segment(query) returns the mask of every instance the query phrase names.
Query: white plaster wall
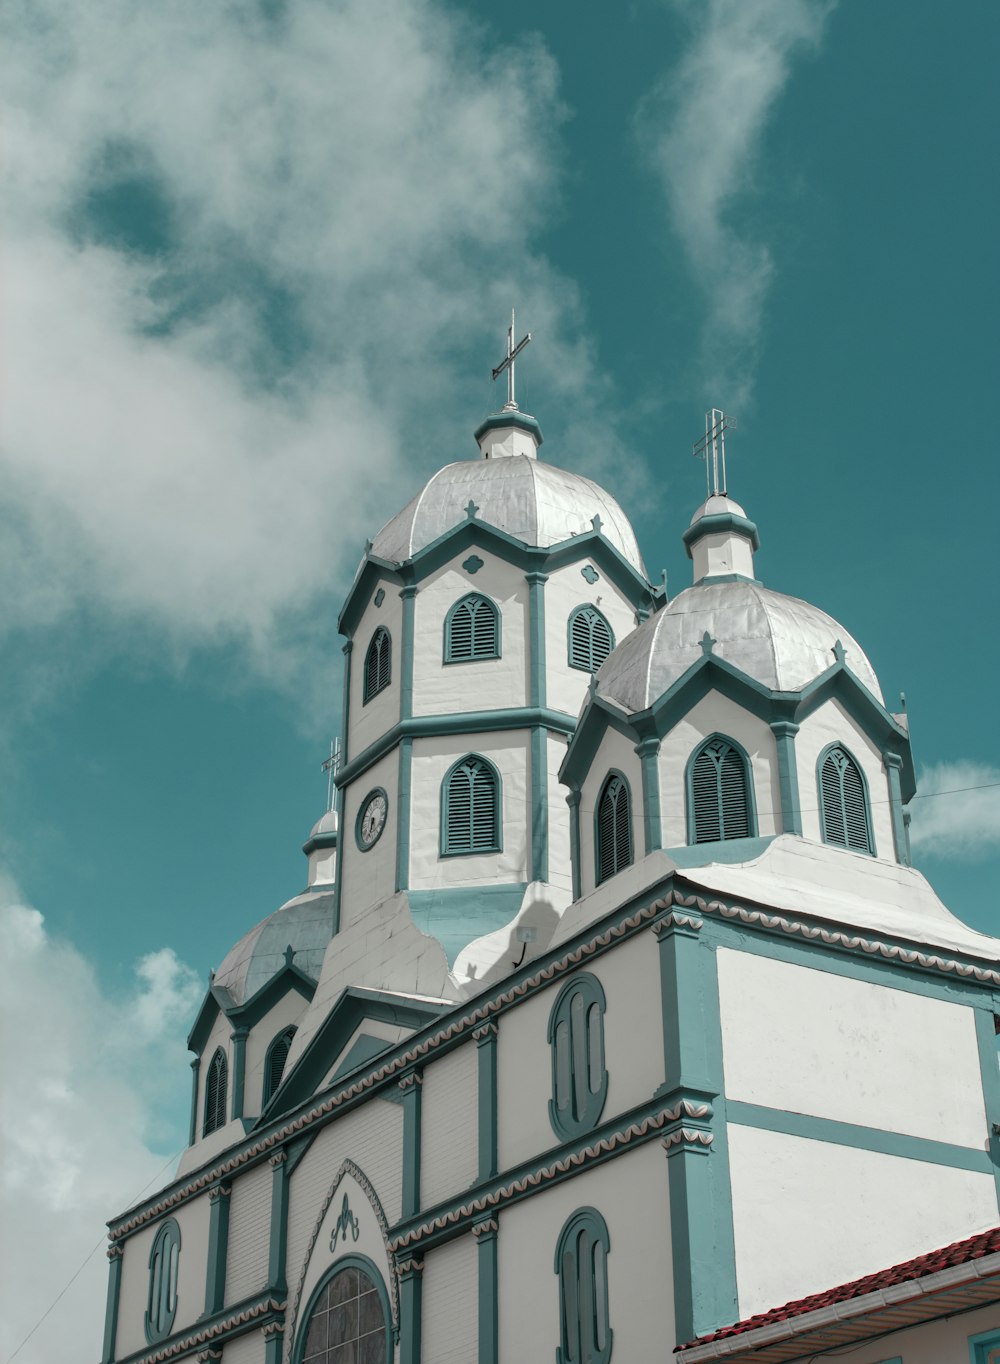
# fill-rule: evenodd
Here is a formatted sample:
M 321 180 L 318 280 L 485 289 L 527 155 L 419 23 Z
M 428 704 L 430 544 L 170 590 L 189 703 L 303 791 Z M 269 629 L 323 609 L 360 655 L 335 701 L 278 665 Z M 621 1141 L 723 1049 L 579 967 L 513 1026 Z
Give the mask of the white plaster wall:
M 860 766 L 867 781 L 876 855 L 891 862 L 896 860 L 889 801 L 889 786 L 879 750 L 859 728 L 837 700 L 829 700 L 802 721 L 795 743 L 803 834 L 807 838 L 821 841 L 817 764 L 820 752 L 831 742 L 842 743 Z
M 996 1225 L 997 1201 L 993 1176 L 731 1124 L 728 1129 L 732 1187 L 739 1309 L 741 1318 L 874 1272 Z
M 614 1361 L 670 1360 L 674 1334 L 669 1205 L 666 1162 L 660 1142 L 654 1141 L 516 1204 L 501 1213 L 498 1241 L 499 1287 L 499 1356 L 501 1364 L 514 1364 L 553 1359 L 560 1340 L 558 1279 L 554 1267 L 555 1246 L 563 1225 L 579 1207 L 595 1206 L 608 1225 L 610 1243 L 608 1259 L 609 1319 L 613 1334 Z
M 880 1337 L 876 1342 L 854 1346 L 848 1353 L 845 1346 L 841 1358 L 852 1364 L 879 1364 L 900 1359 L 907 1364 L 970 1364 L 970 1338 L 992 1331 L 1000 1331 L 1000 1309 L 995 1304 L 973 1311 L 924 1323 Z
M 709 736 L 718 733 L 739 743 L 746 751 L 750 761 L 759 836 L 766 837 L 782 832 L 776 745 L 772 732 L 766 723 L 725 696 L 713 691 L 696 703 L 684 718 L 663 738 L 658 761 L 660 774 L 662 837 L 665 849 L 688 844 L 686 769 L 691 756 Z
M 424 1260 L 422 1291 L 423 1328 L 422 1335 L 422 1359 L 431 1364 L 473 1364 L 478 1354 L 478 1246 L 472 1234 L 465 1234 L 428 1253 Z
M 209 1219 L 209 1200 L 206 1194 L 177 1208 L 170 1214 L 179 1227 L 181 1240 L 178 1268 L 177 1308 L 172 1331 L 180 1331 L 193 1324 L 204 1311 Z M 127 1239 L 124 1250 L 116 1354 L 118 1358 L 148 1348 L 144 1328 L 144 1319 L 148 1296 L 150 1250 L 160 1225 L 158 1221 Z
M 610 769 L 618 769 L 626 778 L 630 786 L 634 861 L 638 862 L 645 855 L 645 840 L 643 830 L 643 799 L 641 765 L 632 740 L 610 727 L 604 735 L 582 788 L 579 810 L 581 861 L 581 888 L 584 893 L 594 889 L 596 882 L 595 833 L 595 814 L 602 787 Z
M 341 905 L 341 928 L 357 921 L 370 905 L 392 894 L 395 889 L 396 853 L 399 825 L 398 778 L 399 753 L 397 748 L 389 752 L 369 769 L 354 779 L 344 791 L 344 812 L 339 874 L 342 880 Z M 354 835 L 358 811 L 375 787 L 382 787 L 388 796 L 388 812 L 385 826 L 379 840 L 367 851 L 360 851 Z
M 265 1288 L 267 1282 L 271 1204 L 272 1169 L 266 1160 L 233 1183 L 230 1199 L 229 1241 L 226 1271 L 225 1302 L 229 1305 Z
M 727 948 L 717 952 L 726 1090 L 726 1097 L 984 1150 L 988 1136 L 973 1009 Z
M 550 573 L 544 588 L 545 599 L 547 699 L 548 707 L 576 716 L 579 712 L 590 684 L 590 674 L 570 666 L 568 660 L 568 621 L 573 610 L 579 605 L 591 604 L 601 611 L 611 625 L 617 646 L 636 628 L 635 608 L 588 557 L 584 556 L 577 561 Z M 583 578 L 581 569 L 589 564 L 602 575 L 592 585 Z
M 455 561 L 421 583 L 416 599 L 413 709 L 415 715 L 440 714 L 528 705 L 528 586 L 522 571 L 480 549 L 462 552 Z M 501 657 L 497 659 L 444 665 L 444 623 L 451 606 L 471 592 L 481 593 L 495 601 L 501 616 Z M 486 562 L 473 576 L 459 566 L 473 552 Z
M 462 1192 L 476 1181 L 478 1169 L 477 1132 L 478 1090 L 477 1045 L 470 1041 L 424 1068 L 421 1105 L 421 1206 L 426 1208 Z
M 266 1348 L 266 1343 L 260 1331 L 254 1331 L 238 1337 L 226 1343 L 223 1349 L 222 1364 L 264 1364 Z
M 402 652 L 402 603 L 399 584 L 384 581 L 373 586 L 371 599 L 355 630 L 351 658 L 349 733 L 345 761 L 355 758 L 382 734 L 398 722 L 400 715 L 400 687 Z M 364 664 L 368 648 L 375 631 L 380 625 L 389 630 L 392 645 L 389 685 L 365 705 L 363 701 Z M 381 607 L 374 607 L 374 597 L 380 586 L 385 590 L 385 596 Z
M 528 882 L 529 874 L 530 813 L 529 796 L 530 782 L 529 735 L 524 729 L 446 736 L 414 740 L 412 754 L 410 840 L 410 887 L 415 890 L 451 886 L 468 886 L 483 882 Z M 502 788 L 502 850 L 498 853 L 450 857 L 440 857 L 441 785 L 453 763 L 472 752 L 490 760 L 500 773 Z
M 549 882 L 568 891 L 572 888 L 570 813 L 566 800 L 569 789 L 559 783 L 559 768 L 566 755 L 567 743 L 563 736 L 549 733 L 547 737 L 546 748 L 548 784 L 549 836 Z
M 273 1040 L 289 1025 L 297 1025 L 308 1005 L 308 1001 L 294 989 L 290 989 L 251 1031 L 246 1042 L 246 1067 L 244 1091 L 244 1114 L 250 1117 L 260 1115 L 265 1077 L 264 1071 L 267 1052 Z

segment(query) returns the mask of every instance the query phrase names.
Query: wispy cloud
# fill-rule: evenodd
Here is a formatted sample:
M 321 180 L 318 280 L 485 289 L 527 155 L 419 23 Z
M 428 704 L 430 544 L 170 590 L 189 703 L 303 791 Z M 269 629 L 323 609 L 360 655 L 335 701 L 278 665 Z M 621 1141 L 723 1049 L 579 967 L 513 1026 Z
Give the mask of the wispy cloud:
M 693 32 L 688 49 L 641 106 L 639 124 L 642 140 L 661 178 L 672 227 L 705 297 L 707 310 L 701 339 L 704 382 L 723 404 L 745 404 L 752 389 L 764 308 L 775 267 L 767 243 L 751 239 L 739 225 L 735 206 L 754 190 L 767 119 L 785 87 L 797 56 L 818 46 L 833 0 L 672 0 L 690 19 Z
M 933 763 L 920 771 L 918 782 L 918 798 L 912 802 L 911 842 L 916 853 L 948 858 L 983 858 L 1000 852 L 1000 767 L 969 761 Z
M 19 1356 L 17 1364 L 46 1364 L 53 1360 L 96 1356 L 101 1334 L 107 1265 L 101 1249 L 89 1259 L 108 1216 L 134 1199 L 146 1187 L 169 1179 L 172 1156 L 185 1137 L 170 1128 L 169 1115 L 184 1104 L 186 1057 L 183 1039 L 202 991 L 192 971 L 165 948 L 138 962 L 131 986 L 118 998 L 103 993 L 89 960 L 66 940 L 50 934 L 39 911 L 22 903 L 15 886 L 0 877 L 0 955 L 5 964 L 5 983 L 0 1002 L 0 1094 L 0 1201 L 4 1234 L 0 1241 L 0 1269 L 5 1285 L 0 1314 L 0 1358 L 8 1358 L 85 1261 L 86 1268 Z

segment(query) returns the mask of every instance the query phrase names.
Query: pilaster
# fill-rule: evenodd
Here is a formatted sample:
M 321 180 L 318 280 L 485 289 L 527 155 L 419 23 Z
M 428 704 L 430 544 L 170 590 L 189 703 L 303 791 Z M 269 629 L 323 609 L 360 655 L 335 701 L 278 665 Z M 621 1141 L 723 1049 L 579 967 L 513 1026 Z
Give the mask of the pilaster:
M 542 726 L 536 726 L 531 729 L 530 746 L 531 792 L 531 880 L 547 881 L 549 876 L 548 855 L 548 793 L 547 732 Z M 529 590 L 528 705 L 535 708 L 544 708 L 546 703 L 545 607 L 544 588 L 548 575 L 538 572 L 530 572 L 525 575 Z
M 102 1356 L 102 1364 L 114 1364 L 115 1356 L 121 1286 L 123 1248 L 120 1243 L 112 1242 L 107 1249 L 109 1268 L 105 1323 Z
M 225 1305 L 225 1287 L 228 1253 L 230 1203 L 231 1185 L 220 1182 L 208 1192 L 210 1212 L 204 1315 L 208 1317 L 222 1310 Z
M 246 1063 L 246 1046 L 249 1030 L 245 1027 L 237 1027 L 232 1031 L 233 1051 L 233 1078 L 232 1117 L 242 1119 L 244 1115 Z
M 882 757 L 888 781 L 890 800 L 890 810 L 896 856 L 898 862 L 905 866 L 910 865 L 909 840 L 903 811 L 900 775 L 903 764 L 901 756 L 888 750 Z
M 414 584 L 408 584 L 402 588 L 399 594 L 402 602 L 402 619 L 400 661 L 400 720 L 404 721 L 412 717 L 413 692 L 415 599 L 418 589 Z
M 399 1285 L 400 1336 L 399 1349 L 399 1364 L 420 1364 L 422 1328 L 422 1283 L 423 1261 L 414 1257 L 396 1262 L 396 1267 Z
M 342 889 L 344 878 L 344 859 L 351 854 L 350 841 L 345 832 L 344 815 L 344 791 L 337 785 L 336 805 L 340 835 L 338 850 L 337 872 L 334 887 L 333 934 L 339 933 Z M 346 767 L 350 756 L 350 702 L 351 698 L 353 639 L 348 639 L 343 646 L 344 665 L 342 705 L 342 752 L 341 767 Z
M 800 726 L 792 721 L 778 720 L 772 721 L 770 725 L 776 744 L 783 834 L 802 835 L 801 803 L 799 794 L 795 745 L 795 738 Z
M 265 1343 L 265 1349 L 264 1364 L 281 1364 L 284 1340 L 284 1323 L 273 1321 L 264 1326 L 261 1333 Z
M 402 1095 L 403 1113 L 403 1148 L 402 1203 L 401 1216 L 403 1220 L 413 1216 L 420 1210 L 421 1111 L 422 1073 L 418 1071 L 411 1071 L 400 1080 L 398 1086 Z
M 268 1284 L 275 1292 L 283 1293 L 287 1290 L 286 1273 L 288 1223 L 288 1164 L 286 1151 L 282 1149 L 271 1156 L 272 1186 L 268 1274 Z
M 396 874 L 395 887 L 397 891 L 408 889 L 410 836 L 412 750 L 412 738 L 405 736 L 400 740 L 398 754 L 398 798 L 396 802 L 395 813 L 397 822 L 396 837 Z
M 493 1179 L 497 1175 L 498 1155 L 497 1110 L 497 1052 L 498 1024 L 490 1022 L 474 1030 L 473 1037 L 477 1045 L 478 1083 L 478 1177 L 481 1182 Z
M 189 1132 L 189 1145 L 193 1145 L 197 1139 L 198 1127 L 198 1119 L 197 1115 L 199 1088 L 199 1077 L 201 1060 L 200 1056 L 196 1056 L 191 1062 L 192 1076 L 192 1086 L 191 1109 Z
M 499 1221 L 495 1215 L 473 1223 L 472 1232 L 477 1244 L 478 1280 L 478 1364 L 498 1364 L 499 1352 L 498 1283 L 498 1249 L 497 1244 Z
M 662 829 L 660 811 L 660 790 L 658 756 L 660 751 L 660 740 L 655 737 L 647 737 L 635 746 L 635 752 L 639 756 L 641 764 L 643 807 L 643 821 L 646 855 L 662 847 Z
M 577 790 L 570 790 L 566 797 L 570 810 L 570 826 L 572 874 L 572 892 L 574 900 L 580 899 L 582 894 L 581 846 L 580 813 L 581 792 Z

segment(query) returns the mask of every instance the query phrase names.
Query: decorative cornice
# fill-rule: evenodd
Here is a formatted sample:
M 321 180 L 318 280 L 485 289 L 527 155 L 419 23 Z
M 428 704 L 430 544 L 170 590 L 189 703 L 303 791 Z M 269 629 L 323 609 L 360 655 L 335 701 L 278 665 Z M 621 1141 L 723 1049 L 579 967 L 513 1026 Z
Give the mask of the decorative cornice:
M 264 1325 L 261 1330 L 261 1334 L 265 1339 L 284 1334 L 285 1326 L 282 1321 L 275 1320 Z
M 198 1331 L 183 1334 L 156 1350 L 139 1352 L 128 1357 L 120 1364 L 158 1364 L 209 1346 L 222 1339 L 238 1327 L 243 1327 L 271 1313 L 284 1312 L 287 1302 L 269 1294 L 251 1305 L 235 1312 Z M 201 1357 L 212 1358 L 204 1353 Z
M 713 1134 L 707 1130 L 682 1127 L 677 1127 L 667 1134 L 660 1140 L 669 1157 L 680 1146 L 688 1146 L 700 1148 L 706 1150 L 713 1144 L 714 1138 Z
M 494 1021 L 493 1021 L 473 1030 L 472 1037 L 479 1045 L 496 1039 L 498 1036 L 498 1024 Z
M 422 1272 L 424 1265 L 423 1259 L 415 1257 L 396 1260 L 396 1275 L 400 1278 L 410 1275 Z
M 124 1252 L 124 1248 L 120 1242 L 113 1242 L 106 1248 L 106 1254 L 109 1261 L 113 1261 L 122 1257 Z
M 399 1079 L 398 1083 L 398 1087 L 402 1092 L 414 1088 L 422 1087 L 423 1079 L 422 1071 L 413 1071 Z
M 678 929 L 688 930 L 692 933 L 698 933 L 703 926 L 703 918 L 672 911 L 655 920 L 652 927 L 655 936 L 659 940 Z
M 485 1235 L 496 1235 L 499 1230 L 499 1220 L 495 1217 L 488 1217 L 488 1218 L 475 1222 L 472 1227 L 472 1233 L 476 1240 Z
M 227 1183 L 220 1183 L 213 1188 L 209 1190 L 209 1203 L 215 1203 L 221 1200 L 229 1198 L 231 1194 L 231 1184 Z
M 197 1358 L 200 1364 L 214 1364 L 215 1361 L 221 1361 L 223 1357 L 223 1353 L 221 1348 L 212 1346 L 198 1352 Z
M 287 1151 L 283 1148 L 272 1154 L 269 1159 L 269 1163 L 272 1168 L 276 1168 L 287 1162 Z

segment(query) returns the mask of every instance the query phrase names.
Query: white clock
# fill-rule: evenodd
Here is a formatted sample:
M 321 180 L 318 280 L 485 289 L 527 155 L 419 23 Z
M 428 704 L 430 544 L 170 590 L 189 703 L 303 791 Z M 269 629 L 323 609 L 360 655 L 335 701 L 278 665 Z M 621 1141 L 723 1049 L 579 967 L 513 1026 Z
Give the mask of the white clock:
M 356 841 L 360 850 L 367 851 L 377 842 L 384 829 L 388 812 L 388 796 L 382 788 L 375 788 L 362 802 L 356 822 Z

